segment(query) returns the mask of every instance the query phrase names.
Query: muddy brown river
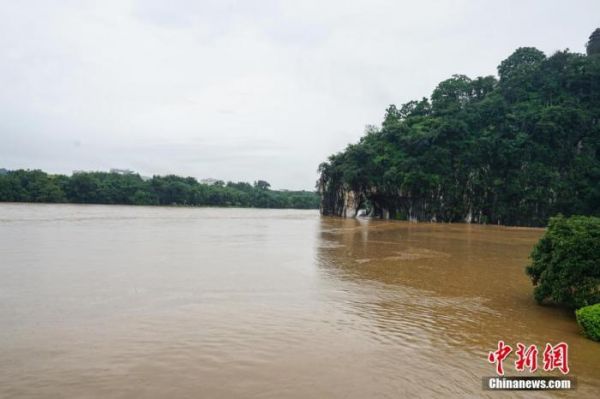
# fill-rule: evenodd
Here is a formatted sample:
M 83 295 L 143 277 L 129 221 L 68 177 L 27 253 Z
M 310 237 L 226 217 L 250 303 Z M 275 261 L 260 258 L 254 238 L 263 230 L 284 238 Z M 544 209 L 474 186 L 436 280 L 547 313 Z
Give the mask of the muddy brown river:
M 487 226 L 337 219 L 320 217 L 318 211 L 54 205 L 0 204 L 0 398 L 329 398 L 500 397 L 600 397 L 600 344 L 583 338 L 572 315 L 562 309 L 538 306 L 532 299 L 532 286 L 523 271 L 532 247 L 544 230 Z M 488 352 L 495 349 L 499 339 L 512 345 L 568 342 L 570 373 L 578 381 L 575 392 L 493 392 L 482 390 L 482 377 L 495 375 L 495 367 L 486 360 Z M 507 375 L 519 375 L 508 360 L 504 362 Z

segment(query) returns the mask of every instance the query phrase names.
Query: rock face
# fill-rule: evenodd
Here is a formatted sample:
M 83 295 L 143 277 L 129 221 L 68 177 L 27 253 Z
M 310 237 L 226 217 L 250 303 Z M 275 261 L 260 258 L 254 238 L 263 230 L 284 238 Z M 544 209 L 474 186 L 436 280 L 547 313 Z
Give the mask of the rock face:
M 349 218 L 355 218 L 361 209 L 367 209 L 370 217 L 385 219 L 397 219 L 413 221 L 425 221 L 430 222 L 454 220 L 469 223 L 480 223 L 485 222 L 481 210 L 474 207 L 469 199 L 465 198 L 463 212 L 450 214 L 444 210 L 444 198 L 441 196 L 433 198 L 415 198 L 408 194 L 400 192 L 393 198 L 381 195 L 375 187 L 367 189 L 353 189 L 342 184 L 336 185 L 322 177 L 318 186 L 321 198 L 320 211 L 322 215 Z
M 319 183 L 319 190 L 321 194 L 320 211 L 322 215 L 331 216 L 349 217 L 353 218 L 357 216 L 358 212 L 362 205 L 364 196 L 363 195 L 345 187 L 329 187 L 327 181 L 326 183 L 322 178 Z
M 361 203 L 360 199 L 361 195 L 354 192 L 355 191 L 347 190 L 349 191 L 344 191 L 343 196 L 343 202 L 342 217 L 356 217 L 360 208 Z

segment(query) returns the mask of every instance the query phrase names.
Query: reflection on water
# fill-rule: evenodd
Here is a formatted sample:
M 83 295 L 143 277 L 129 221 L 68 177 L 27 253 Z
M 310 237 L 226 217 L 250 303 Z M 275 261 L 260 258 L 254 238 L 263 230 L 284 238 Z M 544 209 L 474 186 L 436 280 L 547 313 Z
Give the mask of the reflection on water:
M 600 345 L 582 338 L 571 315 L 558 309 L 537 306 L 531 299 L 531 286 L 523 272 L 529 251 L 542 230 L 321 218 L 313 211 L 2 204 L 0 212 L 0 397 L 254 397 L 320 397 L 363 398 L 368 397 L 497 396 L 481 390 L 481 377 L 494 374 L 485 356 L 500 340 L 541 344 L 563 340 L 569 343 L 572 374 L 578 378 L 578 390 L 565 396 L 594 397 L 600 387 Z M 542 398 L 545 393 L 522 394 L 517 392 L 501 396 Z

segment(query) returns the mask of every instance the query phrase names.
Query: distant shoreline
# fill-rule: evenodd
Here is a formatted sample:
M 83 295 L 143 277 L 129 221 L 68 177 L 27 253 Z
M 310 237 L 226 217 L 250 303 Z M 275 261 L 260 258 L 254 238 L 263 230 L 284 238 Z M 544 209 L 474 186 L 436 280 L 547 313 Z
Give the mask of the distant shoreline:
M 252 207 L 216 205 L 194 205 L 172 204 L 171 205 L 165 204 L 150 205 L 140 204 L 125 204 L 113 203 L 109 204 L 103 203 L 85 203 L 63 202 L 48 202 L 0 201 L 0 206 L 5 205 L 61 205 L 90 206 L 105 206 L 112 207 L 116 206 L 121 207 L 137 207 L 141 208 L 145 207 L 152 208 L 167 208 L 176 209 L 174 208 L 190 209 L 195 208 L 200 209 L 204 208 L 211 209 L 243 209 L 266 210 L 290 210 L 313 211 L 318 212 L 319 208 L 270 208 Z
M 251 184 L 247 182 L 226 182 L 214 179 L 205 179 L 209 182 L 199 182 L 195 178 L 172 175 L 145 178 L 136 173 L 129 171 L 89 172 L 75 172 L 71 176 L 49 174 L 40 170 L 5 170 L 0 175 L 0 202 L 104 204 L 137 205 L 235 207 L 245 208 L 318 209 L 320 202 L 319 195 L 314 191 L 271 190 L 269 183 L 263 180 L 256 181 Z

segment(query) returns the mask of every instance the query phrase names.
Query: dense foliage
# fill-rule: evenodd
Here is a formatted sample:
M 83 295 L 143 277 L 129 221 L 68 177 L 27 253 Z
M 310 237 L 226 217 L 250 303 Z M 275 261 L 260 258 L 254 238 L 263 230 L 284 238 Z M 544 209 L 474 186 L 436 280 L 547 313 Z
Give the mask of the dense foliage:
M 317 193 L 305 191 L 271 191 L 268 183 L 260 180 L 252 185 L 248 183 L 218 182 L 212 185 L 202 184 L 192 177 L 185 178 L 172 175 L 166 176 L 155 176 L 150 179 L 144 179 L 137 174 L 124 174 L 100 172 L 78 172 L 69 177 L 64 175 L 51 175 L 39 170 L 16 170 L 0 174 L 0 201 L 17 202 L 26 202 L 118 204 L 153 205 L 227 206 L 269 208 L 284 208 L 317 209 L 319 203 Z
M 573 216 L 569 218 L 560 215 L 550 219 L 548 229 L 534 248 L 531 255 L 532 263 L 525 269 L 535 285 L 534 294 L 535 299 L 539 302 L 549 301 L 575 309 L 585 306 L 600 303 L 600 218 L 595 217 Z
M 590 35 L 588 43 L 586 45 L 586 51 L 588 55 L 596 54 L 600 54 L 600 28 L 598 28 Z
M 373 215 L 404 219 L 448 221 L 467 221 L 496 224 L 544 226 L 550 216 L 560 213 L 567 215 L 575 214 L 600 215 L 600 54 L 589 55 L 560 51 L 549 57 L 535 48 L 519 48 L 498 66 L 499 79 L 493 76 L 472 79 L 462 75 L 456 75 L 440 83 L 429 98 L 409 102 L 399 107 L 392 105 L 387 109 L 381 128 L 370 127 L 357 144 L 351 144 L 342 152 L 331 156 L 328 161 L 320 165 L 321 178 L 318 184 L 322 197 L 322 213 L 339 215 L 340 193 L 351 191 L 358 197 L 362 207 L 370 209 Z M 591 38 L 587 48 L 592 54 L 599 43 Z
M 585 335 L 591 339 L 596 341 L 600 341 L 600 304 L 596 304 L 594 305 L 586 306 L 576 311 L 576 318 L 578 323 L 584 331 Z

